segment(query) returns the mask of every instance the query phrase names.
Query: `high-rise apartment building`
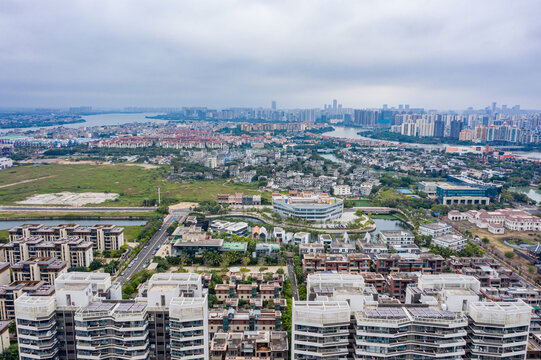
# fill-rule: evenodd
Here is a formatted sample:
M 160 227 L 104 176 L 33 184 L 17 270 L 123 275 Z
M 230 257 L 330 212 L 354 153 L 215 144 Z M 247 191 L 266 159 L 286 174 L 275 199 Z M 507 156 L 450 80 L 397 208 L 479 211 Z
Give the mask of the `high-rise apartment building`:
M 66 224 L 54 226 L 45 226 L 41 224 L 28 224 L 16 227 L 9 230 L 9 240 L 13 242 L 22 238 L 40 238 L 46 241 L 53 241 L 71 237 L 75 237 L 81 239 L 86 242 L 91 242 L 93 245 L 93 249 L 99 252 L 108 251 L 112 251 L 120 249 L 125 244 L 124 235 L 124 228 L 113 225 L 102 224 L 91 226 L 82 226 L 75 224 Z
M 54 285 L 55 279 L 62 274 L 67 272 L 67 263 L 58 259 L 50 257 L 51 258 L 31 258 L 27 260 L 22 260 L 11 266 L 11 269 L 14 281 L 43 281 L 47 284 Z
M 497 303 L 480 301 L 480 282 L 473 277 L 457 274 L 419 275 L 418 283 L 409 285 L 406 291 L 406 303 L 402 304 L 395 299 L 380 296 L 372 287 L 356 280 L 355 275 L 346 277 L 335 274 L 309 275 L 307 289 L 309 301 L 294 301 L 292 312 L 292 359 L 435 359 L 454 360 L 465 359 L 488 360 L 501 359 L 522 360 L 526 358 L 529 328 L 532 308 L 521 300 Z
M 26 261 L 32 258 L 56 258 L 66 263 L 67 268 L 84 267 L 89 267 L 93 260 L 93 244 L 78 237 L 72 237 L 49 240 L 36 236 L 34 237 L 21 237 L 14 239 L 8 243 L 0 245 L 0 261 L 6 261 L 13 265 L 21 261 Z
M 346 360 L 348 356 L 350 343 L 350 324 L 351 312 L 350 307 L 347 301 L 294 301 L 292 312 L 292 359 L 298 360 L 319 359 L 327 359 Z
M 74 318 L 76 336 L 76 357 L 81 360 L 106 359 L 144 360 L 149 358 L 149 338 L 146 304 L 132 301 L 124 302 L 119 301 L 101 302 L 95 301 L 76 311 Z
M 58 352 L 57 327 L 55 316 L 56 305 L 54 297 L 48 296 L 29 296 L 26 294 L 16 300 L 15 311 L 19 352 L 19 358 L 23 360 L 38 359 L 49 360 L 58 359 Z
M 120 284 L 111 284 L 110 274 L 70 272 L 60 275 L 55 282 L 55 292 L 24 294 L 15 301 L 15 316 L 17 320 L 21 354 L 29 354 L 20 359 L 157 359 L 161 360 L 176 359 L 209 360 L 207 297 L 202 288 L 201 276 L 195 273 L 155 274 L 141 290 L 137 299 L 123 300 Z
M 355 351 L 355 359 L 434 359 L 455 360 L 462 359 L 466 351 L 466 330 L 468 323 L 466 317 L 444 310 L 420 307 L 407 308 L 403 307 L 380 307 L 354 313 L 356 334 L 354 347 Z
M 468 344 L 468 359 L 477 360 L 494 360 L 498 359 L 517 360 L 525 359 L 528 345 L 529 328 L 532 308 L 521 300 L 514 302 L 477 302 L 470 304 L 469 309 Z
M 209 346 L 208 319 L 207 301 L 206 297 L 176 297 L 171 300 L 169 307 L 170 348 L 171 354 L 171 359 L 177 360 L 188 359 L 200 359 L 204 360 L 209 358 Z

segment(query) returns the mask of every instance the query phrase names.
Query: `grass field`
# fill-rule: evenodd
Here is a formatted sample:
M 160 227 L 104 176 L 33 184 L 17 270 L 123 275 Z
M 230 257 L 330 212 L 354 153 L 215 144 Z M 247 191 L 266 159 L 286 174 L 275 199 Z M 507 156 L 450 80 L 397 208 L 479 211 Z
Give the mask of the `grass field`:
M 371 207 L 373 206 L 370 201 L 371 200 L 365 199 L 357 199 L 359 200 L 345 199 L 346 203 L 350 203 L 353 204 L 353 207 Z
M 260 194 L 269 200 L 271 194 L 259 192 L 254 185 L 229 183 L 224 180 L 206 181 L 201 181 L 188 184 L 179 184 L 169 181 L 165 178 L 168 171 L 165 167 L 150 169 L 144 169 L 140 167 L 120 165 L 45 164 L 15 167 L 0 172 L 0 204 L 5 205 L 13 204 L 35 194 L 55 193 L 65 191 L 78 193 L 87 192 L 104 192 L 117 193 L 121 196 L 116 200 L 88 206 L 141 206 L 144 200 L 158 199 L 157 188 L 161 187 L 161 199 L 174 199 L 178 201 L 191 201 L 196 202 L 214 199 L 217 193 L 226 193 L 243 192 L 247 194 Z
M 142 230 L 144 226 L 140 225 L 135 225 L 131 226 L 123 226 L 124 230 L 124 233 L 125 241 L 130 242 L 135 242 L 137 238 L 137 237 Z

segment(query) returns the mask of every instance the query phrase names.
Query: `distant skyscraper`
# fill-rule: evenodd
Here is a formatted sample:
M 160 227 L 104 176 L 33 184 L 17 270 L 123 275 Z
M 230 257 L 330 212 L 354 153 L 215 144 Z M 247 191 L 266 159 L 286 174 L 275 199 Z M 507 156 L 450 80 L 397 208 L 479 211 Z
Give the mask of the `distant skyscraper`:
M 409 110 L 410 109 L 410 105 L 408 104 L 405 105 L 405 110 Z
M 496 110 L 496 102 L 493 102 L 492 105 L 492 112 L 494 113 Z
M 271 106 L 272 110 L 276 110 L 277 106 L 276 101 L 272 101 L 272 105 Z
M 452 120 L 450 124 L 450 138 L 453 139 L 459 139 L 461 131 L 462 131 L 463 127 L 463 122 L 458 120 Z
M 489 125 L 489 116 L 486 116 L 486 115 L 482 117 L 482 125 L 487 126 Z
M 333 101 L 333 109 L 337 110 L 335 109 L 337 109 L 337 101 L 335 98 Z
M 403 110 L 403 105 L 401 104 L 399 104 L 398 108 L 399 110 Z
M 439 114 L 437 120 L 435 120 L 434 125 L 434 137 L 439 138 L 443 138 L 444 134 L 445 124 L 442 118 Z
M 388 104 L 383 104 L 382 108 L 383 110 L 387 110 L 388 108 Z

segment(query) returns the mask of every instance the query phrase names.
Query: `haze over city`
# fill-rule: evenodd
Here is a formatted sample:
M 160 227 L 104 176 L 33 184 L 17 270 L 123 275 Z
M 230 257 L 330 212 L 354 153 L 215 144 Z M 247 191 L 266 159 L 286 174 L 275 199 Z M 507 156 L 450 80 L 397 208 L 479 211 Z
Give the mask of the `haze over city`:
M 299 108 L 318 107 L 333 98 L 339 98 L 347 107 L 372 108 L 387 104 L 407 103 L 417 107 L 444 109 L 482 108 L 494 101 L 510 105 L 519 104 L 525 109 L 541 109 L 541 68 L 538 63 L 541 54 L 539 17 L 541 5 L 538 1 L 339 1 L 318 2 L 310 1 L 224 1 L 206 2 L 162 1 L 158 3 L 141 1 L 55 1 L 37 2 L 3 1 L 0 7 L 0 69 L 0 107 L 64 107 L 86 105 L 98 107 L 147 106 L 269 106 L 270 100 L 277 100 L 281 107 Z

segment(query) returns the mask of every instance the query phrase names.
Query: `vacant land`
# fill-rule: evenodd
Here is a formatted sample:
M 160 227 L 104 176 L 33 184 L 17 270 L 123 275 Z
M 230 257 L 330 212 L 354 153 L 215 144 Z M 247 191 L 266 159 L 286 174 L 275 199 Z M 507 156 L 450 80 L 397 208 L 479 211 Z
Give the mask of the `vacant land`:
M 198 202 L 206 200 L 213 200 L 218 193 L 226 193 L 243 192 L 247 194 L 260 194 L 269 200 L 271 194 L 259 192 L 254 184 L 234 184 L 224 180 L 206 181 L 199 181 L 187 184 L 174 183 L 166 179 L 168 172 L 166 167 L 147 169 L 135 166 L 118 165 L 58 164 L 41 164 L 11 168 L 0 172 L 0 205 L 11 205 L 16 203 L 36 194 L 48 194 L 66 191 L 77 193 L 92 192 L 117 193 L 120 197 L 116 200 L 103 202 L 98 206 L 142 206 L 145 200 L 158 200 L 158 187 L 161 187 L 161 199 L 177 202 L 183 201 Z M 2 188 L 5 184 L 12 184 L 11 186 Z M 29 182 L 21 183 L 27 180 L 34 180 Z

